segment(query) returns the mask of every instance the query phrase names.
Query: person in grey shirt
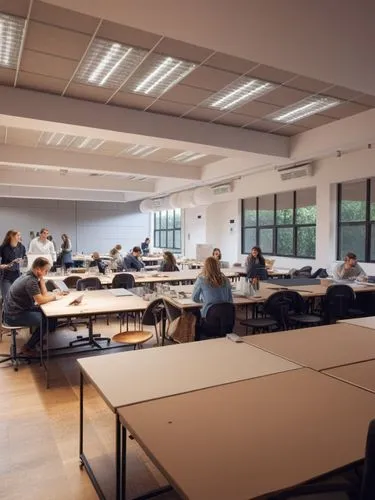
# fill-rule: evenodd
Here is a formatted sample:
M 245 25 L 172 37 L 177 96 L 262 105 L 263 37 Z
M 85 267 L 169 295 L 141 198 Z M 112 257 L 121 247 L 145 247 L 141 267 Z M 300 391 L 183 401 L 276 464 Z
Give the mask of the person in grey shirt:
M 333 278 L 336 280 L 359 280 L 363 281 L 367 280 L 367 276 L 365 272 L 362 268 L 357 261 L 357 257 L 353 252 L 348 252 L 344 259 L 344 263 L 338 263 L 333 271 Z

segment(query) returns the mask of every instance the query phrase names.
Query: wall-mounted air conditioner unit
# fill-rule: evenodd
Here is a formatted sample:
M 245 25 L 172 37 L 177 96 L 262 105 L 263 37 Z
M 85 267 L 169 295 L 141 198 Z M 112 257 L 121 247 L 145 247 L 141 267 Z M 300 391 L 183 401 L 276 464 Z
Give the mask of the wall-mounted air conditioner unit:
M 161 198 L 157 198 L 159 199 L 152 199 L 152 208 L 154 211 L 158 211 L 162 207 L 163 203 L 163 199 Z
M 215 186 L 211 188 L 214 195 L 219 195 L 226 194 L 232 192 L 232 184 L 228 183 L 229 184 L 218 185 L 220 186 Z
M 282 181 L 303 177 L 308 176 L 312 176 L 314 173 L 313 165 L 310 163 L 303 164 L 289 167 L 282 167 L 277 169 L 280 175 Z

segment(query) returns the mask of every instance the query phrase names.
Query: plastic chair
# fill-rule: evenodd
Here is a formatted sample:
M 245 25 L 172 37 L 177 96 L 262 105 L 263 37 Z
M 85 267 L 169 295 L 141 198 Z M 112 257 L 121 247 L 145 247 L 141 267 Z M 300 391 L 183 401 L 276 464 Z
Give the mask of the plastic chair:
M 273 328 L 281 330 L 287 330 L 289 325 L 288 316 L 290 308 L 290 299 L 286 298 L 285 291 L 279 291 L 269 296 L 267 300 L 264 302 L 263 309 L 263 314 L 267 317 L 257 318 L 253 318 L 241 321 L 240 324 L 246 327 L 246 333 L 248 333 L 248 328 L 252 328 L 253 333 L 269 332 Z
M 109 346 L 111 339 L 108 337 L 102 337 L 101 334 L 93 334 L 93 319 L 91 315 L 88 320 L 88 337 L 77 336 L 77 338 L 69 343 L 70 348 L 71 347 L 77 344 L 82 346 L 86 345 L 90 345 L 92 347 L 96 347 L 101 349 L 102 347 L 98 342 L 98 340 L 102 341 L 106 341 Z M 88 277 L 77 281 L 76 288 L 78 291 L 93 290 L 98 290 L 103 289 L 99 278 L 95 277 Z
M 143 326 L 154 326 L 157 343 L 158 346 L 160 343 L 160 333 L 158 330 L 158 326 L 163 320 L 163 315 L 164 307 L 162 299 L 156 299 L 149 304 L 142 317 L 141 326 L 141 330 L 126 331 L 115 334 L 112 338 L 112 340 L 118 343 L 122 343 L 135 346 L 134 349 L 143 347 L 143 344 L 153 337 L 153 333 L 149 331 L 143 331 Z
M 77 282 L 81 279 L 83 279 L 78 276 L 73 275 L 67 276 L 64 280 L 64 282 L 68 288 L 76 289 Z
M 285 500 L 296 497 L 301 497 L 313 495 L 311 498 L 318 500 L 320 494 L 326 498 L 327 493 L 334 493 L 342 492 L 347 494 L 347 498 L 354 500 L 375 500 L 375 420 L 371 420 L 369 424 L 366 442 L 364 466 L 361 480 L 359 483 L 346 481 L 343 480 L 337 483 L 333 481 L 328 481 L 324 483 L 315 482 L 307 485 L 298 486 L 290 491 L 273 496 L 273 500 Z M 345 436 L 343 442 L 345 445 Z
M 203 337 L 213 338 L 216 337 L 224 337 L 228 333 L 232 333 L 235 322 L 235 308 L 233 303 L 226 302 L 224 303 L 214 304 L 210 306 L 207 312 L 206 317 L 197 328 L 197 341 Z
M 129 273 L 118 273 L 113 277 L 112 284 L 112 288 L 122 288 L 127 289 L 134 288 L 135 286 L 135 280 L 133 275 Z
M 328 288 L 323 301 L 323 312 L 324 322 L 328 324 L 334 323 L 340 319 L 346 319 L 351 317 L 362 316 L 364 315 L 363 311 L 354 308 L 356 295 L 350 286 L 343 284 L 339 284 L 337 285 L 332 285 Z

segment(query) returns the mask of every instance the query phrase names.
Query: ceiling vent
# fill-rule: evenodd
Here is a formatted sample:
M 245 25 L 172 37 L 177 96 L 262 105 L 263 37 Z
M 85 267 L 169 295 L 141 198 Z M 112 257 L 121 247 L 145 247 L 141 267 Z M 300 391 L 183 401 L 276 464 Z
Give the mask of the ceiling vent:
M 299 165 L 277 169 L 280 175 L 281 180 L 285 181 L 289 180 L 308 176 L 312 176 L 314 174 L 313 165 L 309 163 Z
M 230 183 L 221 185 L 213 187 L 212 188 L 213 194 L 215 195 L 219 195 L 226 194 L 232 192 L 232 184 L 228 184 Z

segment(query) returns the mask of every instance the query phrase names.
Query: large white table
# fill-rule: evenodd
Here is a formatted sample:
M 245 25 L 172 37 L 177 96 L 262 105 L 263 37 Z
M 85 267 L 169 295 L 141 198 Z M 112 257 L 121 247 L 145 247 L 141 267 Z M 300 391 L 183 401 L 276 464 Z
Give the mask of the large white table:
M 113 482 L 113 489 L 116 485 L 116 494 L 111 493 L 109 498 L 121 498 L 120 489 L 120 468 L 122 449 L 126 444 L 126 440 L 121 440 L 119 419 L 117 411 L 119 407 L 130 406 L 135 404 L 215 386 L 232 383 L 238 381 L 298 369 L 298 365 L 243 343 L 235 343 L 225 338 L 200 342 L 147 349 L 86 358 L 78 360 L 81 372 L 80 393 L 81 422 L 80 429 L 80 457 L 100 495 L 100 486 L 93 475 L 93 471 L 84 451 L 83 421 L 84 401 L 84 380 L 89 381 L 115 415 L 116 478 Z
M 370 316 L 372 317 L 355 318 L 351 319 L 341 320 L 340 323 L 351 324 L 349 325 L 360 326 L 366 328 L 375 329 L 375 316 Z

